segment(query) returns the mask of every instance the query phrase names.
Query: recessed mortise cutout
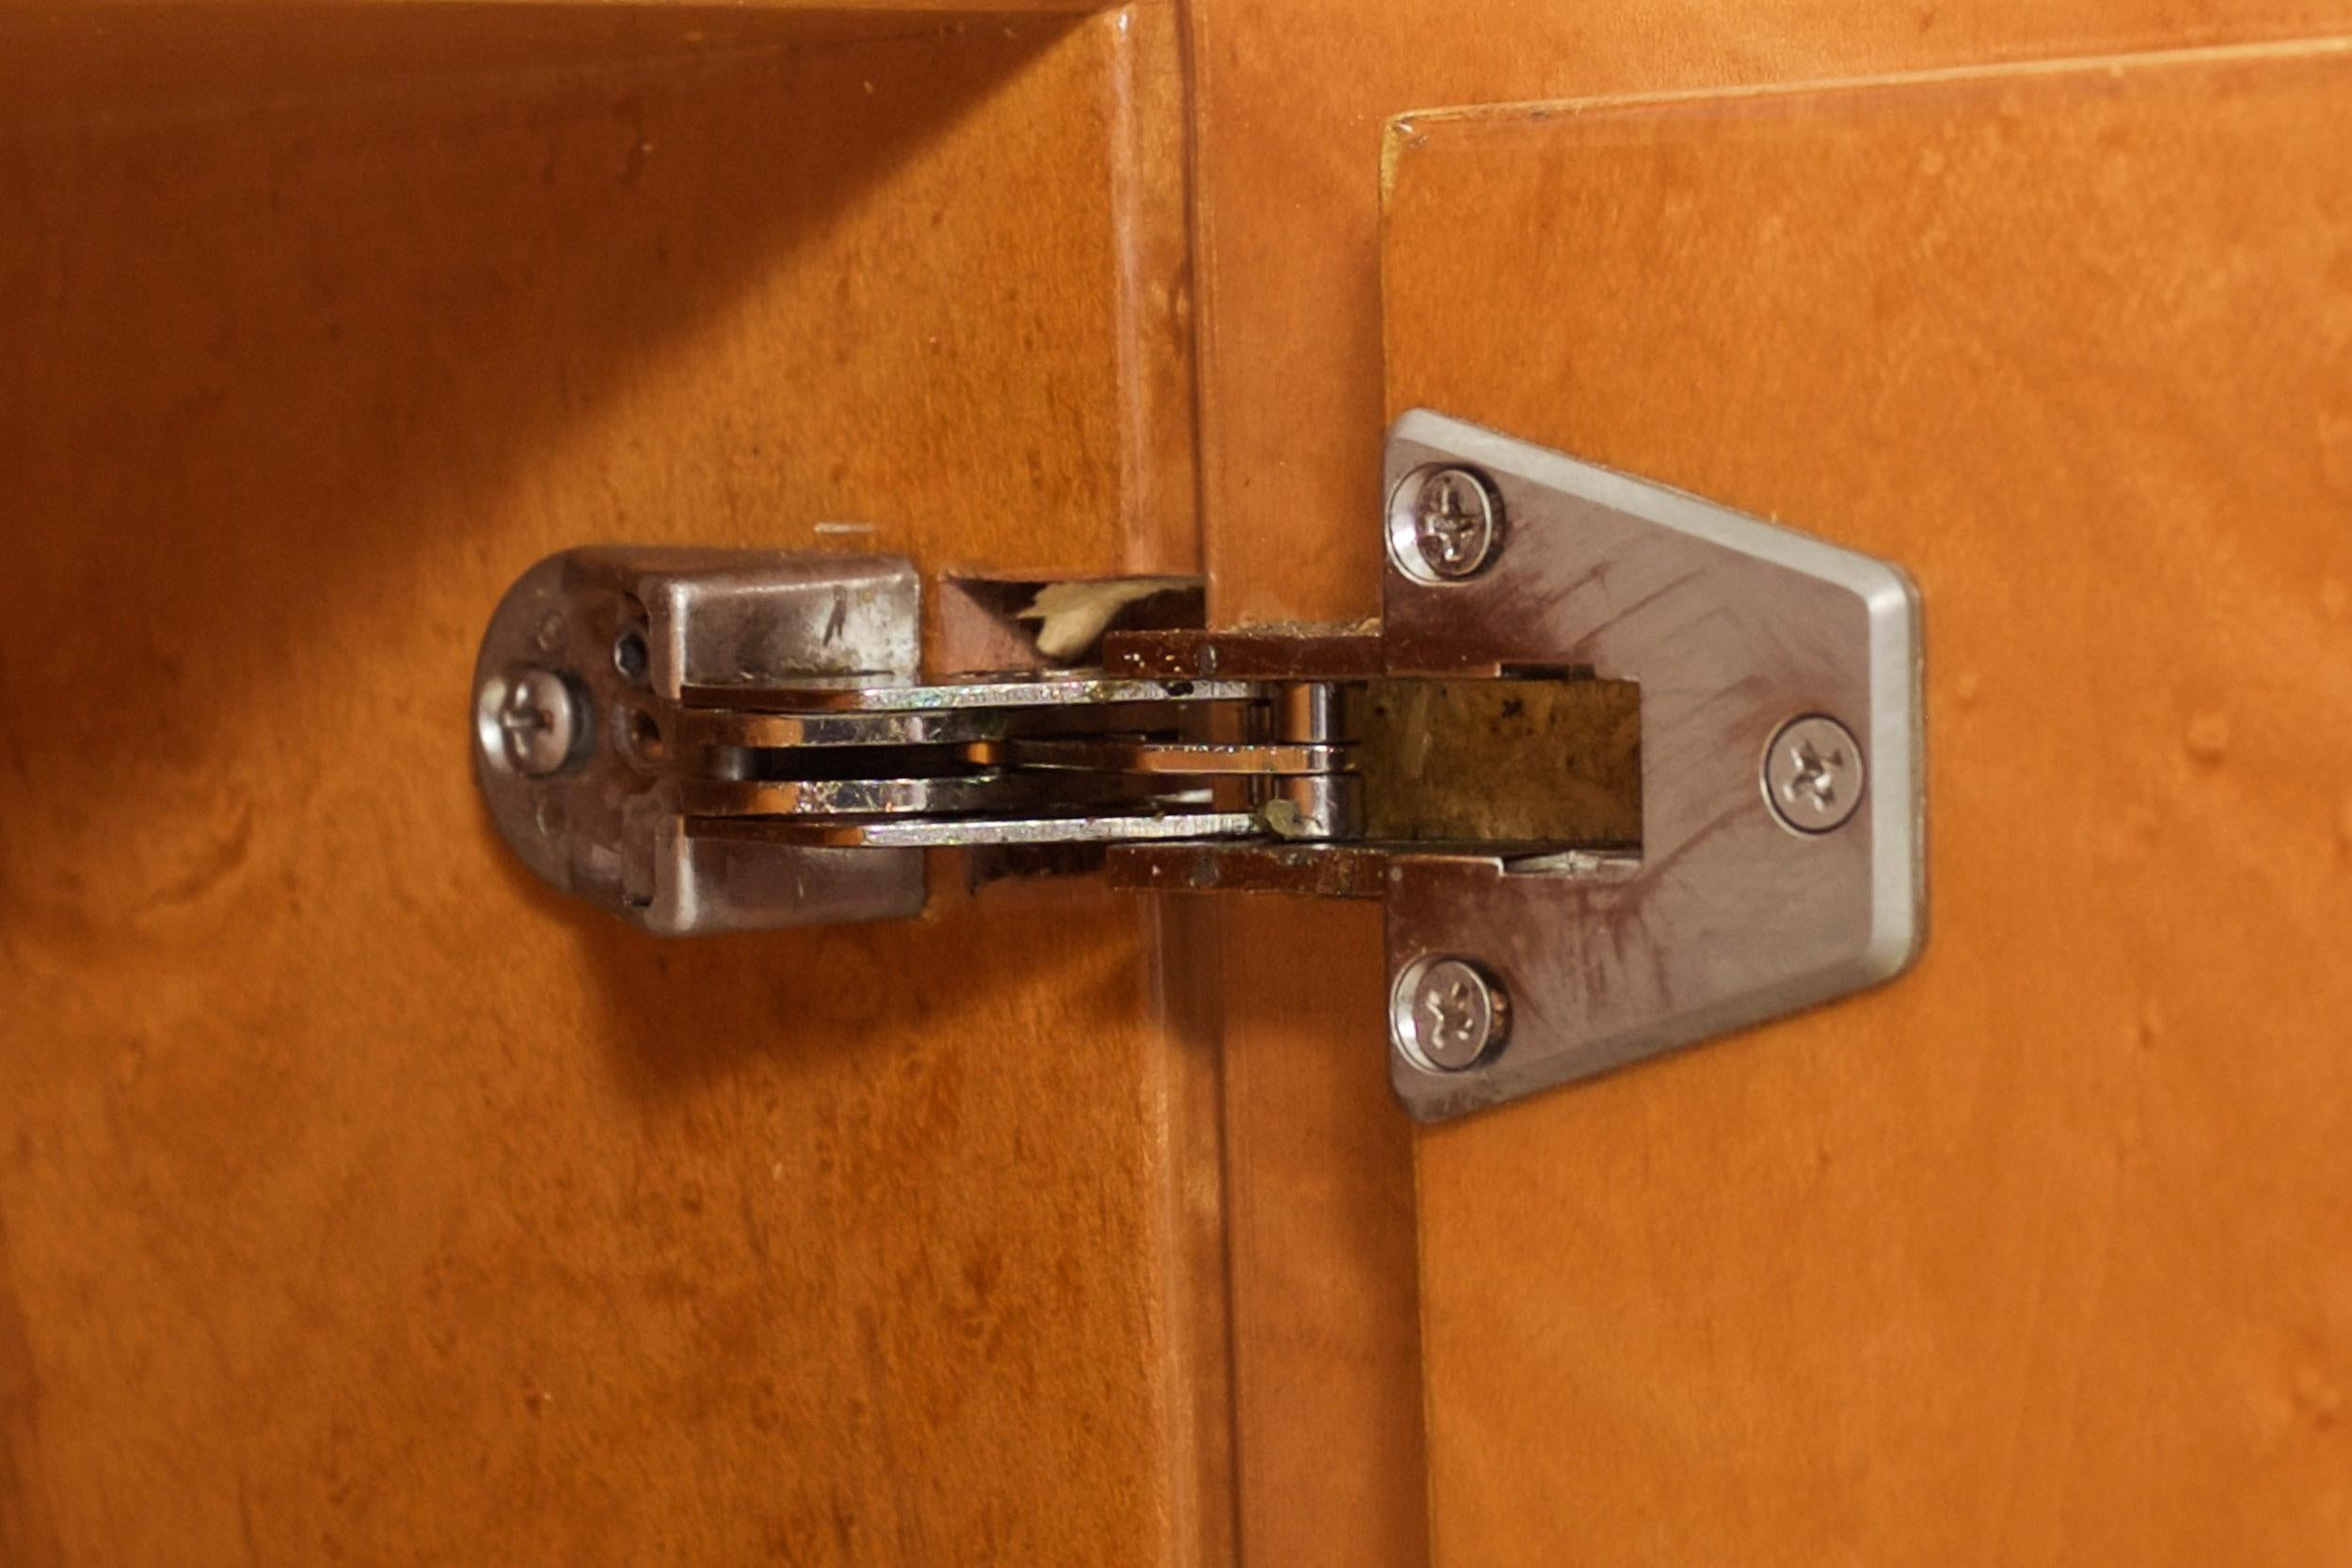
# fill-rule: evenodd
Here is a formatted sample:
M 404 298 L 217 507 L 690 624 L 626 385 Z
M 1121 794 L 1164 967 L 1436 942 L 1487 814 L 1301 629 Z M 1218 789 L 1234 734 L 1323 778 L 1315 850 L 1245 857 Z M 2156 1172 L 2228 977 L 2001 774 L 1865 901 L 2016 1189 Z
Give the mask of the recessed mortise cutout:
M 931 663 L 936 670 L 957 672 L 998 672 L 1083 668 L 1100 662 L 1104 636 L 1111 631 L 1191 630 L 1205 626 L 1205 583 L 1198 577 L 1147 577 L 1067 579 L 948 576 L 939 580 Z

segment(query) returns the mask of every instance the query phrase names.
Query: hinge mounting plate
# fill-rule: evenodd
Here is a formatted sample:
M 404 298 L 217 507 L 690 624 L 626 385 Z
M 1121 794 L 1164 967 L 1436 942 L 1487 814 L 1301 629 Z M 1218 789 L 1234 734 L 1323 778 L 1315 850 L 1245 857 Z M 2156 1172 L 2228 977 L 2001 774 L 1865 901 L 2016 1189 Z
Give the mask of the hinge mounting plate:
M 1439 1120 L 1818 1005 L 1894 977 L 1914 961 L 1925 935 L 1920 613 L 1916 592 L 1899 568 L 1676 491 L 1431 412 L 1412 412 L 1392 427 L 1385 463 L 1393 515 L 1422 473 L 1463 466 L 1487 477 L 1510 531 L 1506 548 L 1478 576 L 1432 583 L 1389 552 L 1382 631 L 1391 673 L 1462 677 L 1519 666 L 1575 666 L 1641 686 L 1642 847 L 1637 863 L 1616 859 L 1586 875 L 1525 876 L 1486 856 L 1415 856 L 1392 863 L 1385 926 L 1390 974 L 1402 977 L 1430 955 L 1468 956 L 1500 983 L 1513 1015 L 1504 1047 L 1469 1071 L 1429 1071 L 1395 1049 L 1391 1069 L 1398 1096 L 1418 1117 Z M 1853 754 L 1836 767 L 1819 752 L 1775 772 L 1775 753 L 1802 744 L 1791 726 L 1817 718 L 1851 738 Z M 1802 812 L 1825 789 L 1837 824 L 1817 832 Z

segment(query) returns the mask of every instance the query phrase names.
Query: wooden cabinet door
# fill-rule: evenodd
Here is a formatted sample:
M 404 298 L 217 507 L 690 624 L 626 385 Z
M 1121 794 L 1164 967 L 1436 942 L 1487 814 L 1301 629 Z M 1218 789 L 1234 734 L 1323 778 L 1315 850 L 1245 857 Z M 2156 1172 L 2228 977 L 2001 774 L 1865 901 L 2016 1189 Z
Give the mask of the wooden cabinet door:
M 1382 267 L 1390 408 L 1437 407 L 1783 520 L 1907 565 L 1926 601 L 1931 938 L 1918 970 L 1877 994 L 1419 1137 L 1415 1150 L 1433 1557 L 1438 1563 L 2344 1562 L 2352 1558 L 2352 44 L 2329 41 L 1406 117 L 1389 133 Z

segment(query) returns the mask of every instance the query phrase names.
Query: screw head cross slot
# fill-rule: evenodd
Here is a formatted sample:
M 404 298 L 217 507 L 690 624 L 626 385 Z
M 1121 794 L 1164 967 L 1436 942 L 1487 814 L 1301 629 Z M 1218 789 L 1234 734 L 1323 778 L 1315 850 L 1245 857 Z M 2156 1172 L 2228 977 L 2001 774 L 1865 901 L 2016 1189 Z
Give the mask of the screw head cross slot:
M 1835 831 L 1852 817 L 1863 797 L 1866 774 L 1862 749 L 1853 735 L 1836 720 L 1815 714 L 1784 724 L 1767 750 L 1762 781 L 1767 800 L 1783 823 L 1796 832 L 1818 834 Z
M 562 769 L 574 754 L 580 736 L 580 707 L 565 679 L 552 671 L 535 668 L 521 672 L 507 682 L 507 689 L 495 716 L 505 757 L 516 771 L 528 777 L 544 777 Z
M 1499 500 L 1485 477 L 1467 467 L 1444 466 L 1407 480 L 1391 512 L 1391 548 L 1400 569 L 1420 580 L 1434 583 L 1459 581 L 1475 576 L 1492 562 L 1501 546 L 1502 516 Z
M 1502 988 L 1475 965 L 1459 958 L 1431 957 L 1414 962 L 1399 974 L 1391 998 L 1391 1034 L 1398 1050 L 1416 1067 L 1426 1072 L 1459 1072 L 1479 1064 L 1501 1044 L 1508 1025 L 1508 998 Z

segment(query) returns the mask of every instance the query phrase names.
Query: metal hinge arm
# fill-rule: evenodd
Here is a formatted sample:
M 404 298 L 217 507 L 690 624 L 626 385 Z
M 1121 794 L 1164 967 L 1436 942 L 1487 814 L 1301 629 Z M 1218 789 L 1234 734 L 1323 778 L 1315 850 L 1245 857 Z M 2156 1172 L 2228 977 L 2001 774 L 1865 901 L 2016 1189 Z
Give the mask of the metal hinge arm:
M 1097 669 L 1002 672 L 928 685 L 917 678 L 920 587 L 909 563 L 879 558 L 613 548 L 567 551 L 526 572 L 491 620 L 475 677 L 476 772 L 502 835 L 549 882 L 653 929 L 669 933 L 907 916 L 923 905 L 926 849 L 1083 853 L 1123 886 L 1171 891 L 1271 891 L 1385 899 L 1391 974 L 1392 1080 L 1416 1116 L 1448 1117 L 1886 979 L 1915 956 L 1922 928 L 1915 596 L 1899 570 L 1720 507 L 1437 415 L 1403 419 L 1389 441 L 1385 615 L 1366 626 L 1109 633 Z

